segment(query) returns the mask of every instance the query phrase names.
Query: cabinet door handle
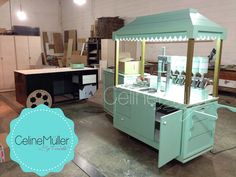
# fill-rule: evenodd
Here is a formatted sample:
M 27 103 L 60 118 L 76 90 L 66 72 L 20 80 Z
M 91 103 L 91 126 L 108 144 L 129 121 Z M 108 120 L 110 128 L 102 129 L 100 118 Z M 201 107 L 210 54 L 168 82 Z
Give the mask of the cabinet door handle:
M 163 125 L 167 125 L 167 122 L 165 121 L 164 120 Z
M 205 111 L 206 108 L 202 108 L 197 111 Z

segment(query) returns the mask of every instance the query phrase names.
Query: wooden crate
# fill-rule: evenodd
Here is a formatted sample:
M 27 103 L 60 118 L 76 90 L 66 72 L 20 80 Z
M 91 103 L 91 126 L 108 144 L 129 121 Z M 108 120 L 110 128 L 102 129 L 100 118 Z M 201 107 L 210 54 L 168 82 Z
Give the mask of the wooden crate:
M 98 18 L 96 29 L 96 37 L 99 37 L 103 39 L 112 39 L 112 33 L 117 30 L 124 26 L 124 20 L 118 17 L 100 17 L 102 18 Z

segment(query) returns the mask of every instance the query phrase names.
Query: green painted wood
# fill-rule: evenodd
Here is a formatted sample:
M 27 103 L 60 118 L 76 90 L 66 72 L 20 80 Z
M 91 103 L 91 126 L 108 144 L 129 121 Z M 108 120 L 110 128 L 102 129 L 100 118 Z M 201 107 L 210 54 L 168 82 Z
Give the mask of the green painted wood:
M 119 128 L 117 129 L 124 128 L 129 128 L 129 121 L 130 117 L 127 117 L 121 114 L 117 113 L 115 113 L 114 117 L 114 121 L 113 123 L 115 128 Z
M 114 75 L 111 73 L 105 70 L 103 72 L 103 104 L 105 111 L 112 115 L 113 115 L 113 100 L 114 102 L 113 95 L 114 78 Z
M 130 92 L 126 90 L 124 90 L 118 89 L 114 87 L 114 94 L 115 102 L 113 112 L 113 123 L 114 127 L 118 129 L 123 130 L 123 128 L 130 128 L 130 124 L 132 123 L 131 116 L 131 104 L 129 100 L 130 100 Z
M 158 149 L 159 145 L 157 142 L 155 142 L 153 138 L 154 134 L 154 129 L 153 127 L 152 134 L 153 135 L 148 134 L 145 130 L 151 127 L 148 126 L 150 126 L 154 127 L 154 122 L 155 120 L 151 121 L 153 125 L 146 124 L 147 117 L 148 115 L 141 116 L 137 119 L 132 110 L 135 110 L 140 113 L 140 112 L 144 110 L 142 106 L 142 109 L 136 110 L 136 107 L 134 101 L 135 100 L 137 95 L 132 95 L 132 91 L 122 90 L 124 89 L 115 88 L 114 90 L 114 94 L 116 98 L 116 103 L 114 106 L 113 123 L 114 127 L 147 144 L 151 146 L 156 149 Z M 136 123 L 137 121 L 141 122 L 145 122 L 141 127 L 141 131 L 137 131 Z M 122 104 L 117 102 L 119 98 L 123 98 L 121 100 Z M 144 99 L 140 98 L 139 102 L 144 101 L 142 100 Z M 127 103 L 126 100 L 130 100 Z M 126 107 L 130 107 L 127 110 Z M 125 95 L 128 95 L 128 97 L 124 96 Z M 122 96 L 120 96 L 122 94 L 124 95 Z M 155 119 L 154 117 L 151 118 Z M 151 136 L 152 138 L 149 137 Z
M 207 37 L 211 38 L 215 38 L 226 39 L 226 30 L 222 27 L 199 13 L 196 9 L 185 9 L 181 10 L 151 15 L 138 17 L 132 22 L 124 26 L 124 27 L 113 33 L 113 40 L 144 40 L 149 41 L 157 38 L 160 39 L 167 39 L 171 37 L 172 39 L 177 38 L 177 39 L 184 38 L 203 38 L 207 39 Z
M 215 127 L 216 123 L 217 115 L 216 109 L 217 101 L 212 102 L 201 105 L 195 106 L 184 110 L 183 128 L 182 137 L 182 143 L 181 154 L 178 160 L 183 161 L 184 161 L 192 156 L 196 156 L 206 149 L 208 149 L 213 146 L 214 142 Z
M 106 69 L 104 70 L 103 71 L 103 103 L 104 109 L 108 114 L 113 115 L 114 103 L 115 99 L 114 98 L 114 71 L 111 69 Z M 119 74 L 119 83 L 122 84 L 125 82 L 131 82 L 131 83 L 135 80 L 137 76 L 129 75 L 127 75 Z
M 121 100 L 122 104 L 116 102 L 114 109 L 114 117 L 113 121 L 114 127 L 147 144 L 159 150 L 159 157 L 158 168 L 175 158 L 184 163 L 200 155 L 204 152 L 206 152 L 213 148 L 214 142 L 215 127 L 217 116 L 217 110 L 219 106 L 217 101 L 207 102 L 196 106 L 188 107 L 176 106 L 181 108 L 181 110 L 171 114 L 162 117 L 160 124 L 160 139 L 155 139 L 155 104 L 159 103 L 160 99 L 152 99 L 147 102 L 144 94 L 116 87 L 115 86 L 114 91 L 115 99 L 122 98 Z M 231 110 L 235 110 L 231 106 Z M 123 94 L 123 97 L 119 96 Z
M 133 103 L 131 106 L 131 112 L 132 124 L 130 124 L 130 129 L 135 132 L 141 136 L 154 141 L 155 120 L 156 104 L 149 101 L 148 102 L 148 98 L 145 95 L 141 94 L 133 94 Z
M 116 127 L 116 126 L 114 127 L 125 133 L 131 136 L 144 143 L 156 149 L 159 149 L 159 143 L 154 141 L 141 136 L 135 132 L 126 127 L 122 126 Z
M 194 111 L 192 121 L 193 121 L 192 126 L 190 129 L 190 138 L 195 138 L 193 137 L 199 136 L 208 132 L 210 133 L 208 134 L 213 134 L 215 122 L 217 119 L 217 117 L 216 116 L 205 113 L 204 112 Z
M 181 146 L 181 142 L 182 122 L 182 110 L 170 114 L 162 117 L 161 116 L 160 129 L 160 135 L 159 152 L 159 156 L 158 165 L 159 169 L 161 167 L 170 161 L 174 159 L 180 155 Z
M 115 97 L 116 101 L 115 99 L 115 112 L 125 116 L 129 118 L 131 117 L 131 105 L 132 107 L 131 99 L 131 95 L 129 91 L 121 90 L 116 90 Z
M 189 157 L 184 159 L 180 156 L 177 158 L 177 160 L 183 163 L 186 163 L 200 156 L 201 155 L 202 155 L 208 152 L 213 149 L 213 146 L 212 146 L 208 148 L 203 150 L 203 151 L 196 153 L 193 155 Z
M 113 115 L 114 103 L 114 85 L 114 72 L 110 69 L 105 69 L 107 70 L 103 70 L 103 102 L 104 110 L 111 115 Z M 119 75 L 119 83 L 123 84 L 124 82 L 124 75 Z
M 214 143 L 214 135 L 212 131 L 208 131 L 210 132 L 207 132 L 198 136 L 189 139 L 188 144 L 187 154 L 188 154 L 187 158 L 188 158 L 194 155 L 199 154 L 199 152 L 204 151 L 206 149 L 213 147 Z

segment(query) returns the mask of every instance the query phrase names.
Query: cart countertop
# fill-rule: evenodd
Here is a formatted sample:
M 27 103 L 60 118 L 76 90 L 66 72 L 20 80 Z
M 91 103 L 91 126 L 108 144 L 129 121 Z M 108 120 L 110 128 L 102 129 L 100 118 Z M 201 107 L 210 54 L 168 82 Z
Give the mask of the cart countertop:
M 131 88 L 124 85 L 119 85 L 115 87 L 117 88 L 127 90 L 138 93 L 146 95 L 146 96 L 155 98 L 161 102 L 164 103 L 177 105 L 175 106 L 180 107 L 190 107 L 202 104 L 208 102 L 217 101 L 218 99 L 218 97 L 214 97 L 210 95 L 203 91 L 205 90 L 197 89 L 192 89 L 191 92 L 190 104 L 186 105 L 185 103 L 184 105 L 184 87 L 175 85 L 170 90 L 168 93 L 161 92 L 159 91 L 155 93 L 149 93 L 144 91 L 140 91 L 140 88 L 138 89 Z
M 64 67 L 66 68 L 48 68 L 38 69 L 22 70 L 15 70 L 15 72 L 20 73 L 24 75 L 42 74 L 56 73 L 65 72 L 71 72 L 80 71 L 95 70 L 99 70 L 96 68 L 92 68 L 86 67 L 82 69 L 73 69 L 69 67 Z
M 119 73 L 120 76 L 125 76 L 129 77 L 130 76 L 135 76 L 133 77 L 137 76 L 137 77 L 141 75 L 139 74 L 127 74 L 129 75 L 125 74 Z M 115 69 L 107 68 L 102 71 L 113 73 L 114 74 L 115 73 Z M 143 73 L 146 75 L 144 76 L 148 76 L 151 74 L 147 73 Z

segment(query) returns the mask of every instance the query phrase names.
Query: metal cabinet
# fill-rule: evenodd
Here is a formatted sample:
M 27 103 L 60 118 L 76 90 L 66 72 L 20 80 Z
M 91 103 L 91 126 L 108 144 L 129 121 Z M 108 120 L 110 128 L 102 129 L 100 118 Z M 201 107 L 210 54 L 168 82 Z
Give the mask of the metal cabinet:
M 97 64 L 99 64 L 101 57 L 101 39 L 99 38 L 89 38 L 88 42 L 87 43 L 87 47 L 88 55 L 87 53 L 88 59 L 87 57 L 88 61 L 88 65 Z

